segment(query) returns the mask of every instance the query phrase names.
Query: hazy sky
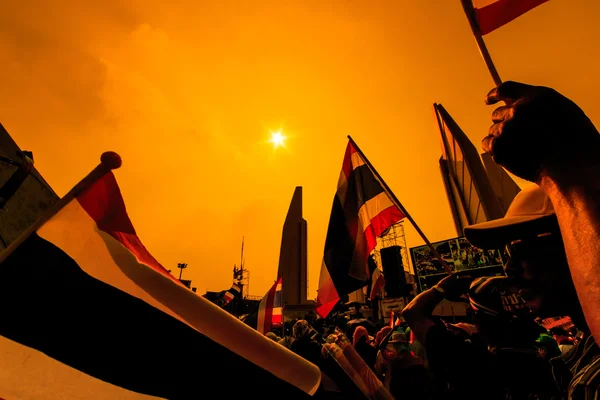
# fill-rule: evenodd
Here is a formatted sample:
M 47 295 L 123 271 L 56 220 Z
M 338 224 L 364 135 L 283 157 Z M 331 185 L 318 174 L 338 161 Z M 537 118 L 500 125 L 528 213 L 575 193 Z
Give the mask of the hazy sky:
M 202 292 L 229 288 L 233 263 L 238 263 L 241 237 L 246 236 L 246 261 L 251 273 L 250 294 L 263 295 L 276 277 L 282 226 L 295 186 L 304 186 L 304 210 L 308 225 L 310 297 L 315 295 L 327 226 L 348 134 L 350 133 L 433 242 L 456 236 L 438 167 L 440 146 L 431 104 L 442 103 L 477 145 L 486 133 L 492 109 L 482 102 L 493 83 L 480 57 L 459 0 L 219 1 L 175 0 L 160 6 L 138 0 L 119 2 L 29 1 L 11 2 L 0 14 L 0 120 L 22 149 L 33 150 L 37 168 L 61 196 L 97 164 L 102 151 L 113 150 L 122 156 L 124 164 L 116 173 L 130 215 L 141 239 L 164 266 L 175 271 L 178 261 L 190 264 L 184 275 Z M 600 123 L 599 31 L 600 3 L 596 0 L 552 0 L 485 38 L 502 78 L 555 87 L 581 105 L 596 123 Z M 280 129 L 290 137 L 285 149 L 272 150 L 268 133 Z M 423 243 L 413 230 L 406 228 L 409 247 Z

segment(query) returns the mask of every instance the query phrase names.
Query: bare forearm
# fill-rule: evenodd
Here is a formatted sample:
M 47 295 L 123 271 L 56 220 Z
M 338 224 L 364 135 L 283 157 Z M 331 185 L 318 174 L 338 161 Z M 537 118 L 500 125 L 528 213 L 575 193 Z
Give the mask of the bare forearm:
M 437 305 L 444 299 L 436 289 L 430 289 L 423 292 L 416 297 L 406 306 L 402 312 L 404 318 L 410 327 L 419 342 L 425 344 L 428 329 L 434 324 L 431 318 L 433 311 Z
M 592 162 L 576 169 L 569 170 L 565 177 L 558 173 L 543 175 L 539 183 L 550 198 L 554 206 L 559 223 L 571 274 L 588 325 L 594 337 L 600 337 L 600 163 Z

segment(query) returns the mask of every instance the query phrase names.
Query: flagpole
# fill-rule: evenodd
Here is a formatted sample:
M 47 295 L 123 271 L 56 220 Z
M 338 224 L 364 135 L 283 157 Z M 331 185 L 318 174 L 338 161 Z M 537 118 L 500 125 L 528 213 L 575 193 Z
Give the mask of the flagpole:
M 25 231 L 5 249 L 0 254 L 0 264 L 13 253 L 13 252 L 46 222 L 50 219 L 75 198 L 84 191 L 109 172 L 120 167 L 122 163 L 121 157 L 116 152 L 106 152 L 101 155 L 101 162 L 85 177 L 78 183 L 64 196 L 60 199 L 45 213 L 41 216 Z
M 481 34 L 475 18 L 475 10 L 472 3 L 472 0 L 461 0 L 462 6 L 470 25 L 472 32 L 474 36 L 481 55 L 496 86 L 500 85 L 503 83 L 495 66 L 492 60 L 489 52 Z
M 446 263 L 414 220 L 395 195 L 391 189 L 386 183 L 350 135 L 348 135 L 348 138 L 356 150 L 364 160 L 365 162 L 373 172 L 385 189 L 388 192 L 396 206 L 402 211 L 405 216 L 417 231 L 426 244 L 448 273 L 452 273 L 452 271 Z

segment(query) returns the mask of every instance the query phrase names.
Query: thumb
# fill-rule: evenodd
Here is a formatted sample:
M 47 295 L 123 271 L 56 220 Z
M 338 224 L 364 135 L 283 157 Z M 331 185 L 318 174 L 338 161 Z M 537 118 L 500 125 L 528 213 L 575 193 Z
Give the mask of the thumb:
M 497 87 L 491 90 L 486 97 L 485 102 L 489 105 L 494 104 L 500 101 L 504 101 L 507 103 L 512 103 L 520 98 L 524 97 L 530 93 L 535 89 L 535 86 L 530 85 L 512 81 L 506 81 Z

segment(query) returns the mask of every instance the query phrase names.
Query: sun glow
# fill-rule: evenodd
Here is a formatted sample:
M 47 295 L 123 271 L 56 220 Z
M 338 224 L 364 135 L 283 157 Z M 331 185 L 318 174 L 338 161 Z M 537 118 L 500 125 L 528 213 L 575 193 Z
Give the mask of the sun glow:
M 275 149 L 276 148 L 281 146 L 284 147 L 285 145 L 285 141 L 286 137 L 282 135 L 281 131 L 276 131 L 278 132 L 272 132 L 270 142 L 273 143 Z

